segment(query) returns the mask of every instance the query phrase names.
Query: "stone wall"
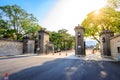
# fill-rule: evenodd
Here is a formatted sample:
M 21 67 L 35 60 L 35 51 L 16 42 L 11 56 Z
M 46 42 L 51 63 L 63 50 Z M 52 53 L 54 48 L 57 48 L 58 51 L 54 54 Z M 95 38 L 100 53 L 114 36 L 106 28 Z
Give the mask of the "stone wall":
M 54 44 L 52 42 L 48 42 L 46 45 L 46 53 L 53 53 L 54 51 Z
M 113 59 L 118 60 L 120 60 L 120 34 L 119 34 L 111 38 L 110 39 L 110 44 L 111 52 L 111 57 L 112 55 Z
M 28 40 L 28 44 L 27 42 L 28 46 L 27 49 L 28 47 L 28 53 L 34 53 L 35 45 L 35 41 L 33 40 Z
M 23 42 L 10 40 L 2 39 L 0 39 L 0 56 L 3 55 L 18 55 L 23 53 Z

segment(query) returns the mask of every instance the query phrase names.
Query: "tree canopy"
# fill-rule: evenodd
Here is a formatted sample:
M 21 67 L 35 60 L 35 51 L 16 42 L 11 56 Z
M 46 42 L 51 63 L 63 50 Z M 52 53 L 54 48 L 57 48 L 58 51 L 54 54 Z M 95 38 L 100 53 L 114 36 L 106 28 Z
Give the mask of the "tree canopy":
M 96 39 L 99 43 L 99 41 L 96 37 L 96 36 L 100 36 L 99 35 L 102 30 L 111 30 L 115 32 L 116 33 L 120 32 L 120 12 L 115 10 L 116 9 L 114 9 L 110 7 L 103 7 L 105 8 L 101 8 L 100 10 L 90 12 L 87 16 L 86 20 L 85 18 L 81 25 L 85 27 L 85 36 L 91 36 L 95 38 L 93 39 Z
M 33 15 L 28 13 L 20 7 L 17 5 L 8 5 L 4 6 L 0 6 L 0 19 L 1 23 L 0 27 L 3 27 L 4 24 L 4 27 L 7 27 L 6 31 L 5 29 L 7 37 L 6 35 L 5 37 L 5 35 L 1 33 L 2 36 L 0 37 L 6 38 L 17 39 L 15 40 L 21 39 L 23 35 L 28 34 L 30 36 L 31 36 L 35 37 L 36 35 L 36 31 L 37 31 L 42 28 L 42 27 L 37 24 L 37 20 L 38 21 Z M 1 30 L 4 28 L 0 29 Z M 10 33 L 7 33 L 8 32 Z
M 83 21 L 81 25 L 85 27 L 85 36 L 91 36 L 96 40 L 99 42 L 100 42 L 98 38 L 97 38 L 102 30 L 111 30 L 115 32 L 115 33 L 119 33 L 120 31 L 120 11 L 116 9 L 120 8 L 120 0 L 107 0 L 107 5 L 104 7 L 98 10 L 95 10 L 89 13 L 85 19 Z
M 120 6 L 120 0 L 107 0 L 107 4 L 108 3 L 107 5 L 110 7 L 115 8 L 119 8 Z
M 74 39 L 75 39 L 74 36 L 71 35 L 66 32 L 69 31 L 65 29 L 62 29 L 58 30 L 58 32 L 52 31 L 54 32 L 50 32 L 50 41 L 54 43 L 56 51 L 58 48 L 62 50 L 72 49 L 73 48 L 75 44 Z

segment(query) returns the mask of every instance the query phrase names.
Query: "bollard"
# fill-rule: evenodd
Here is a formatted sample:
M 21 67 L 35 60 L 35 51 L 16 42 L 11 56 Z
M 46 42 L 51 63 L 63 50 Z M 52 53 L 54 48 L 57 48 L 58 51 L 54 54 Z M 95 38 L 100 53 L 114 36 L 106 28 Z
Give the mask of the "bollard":
M 67 53 L 66 51 L 66 55 L 67 57 Z
M 53 54 L 54 56 L 54 53 Z
M 4 75 L 4 80 L 9 80 L 8 74 L 7 71 Z
M 59 57 L 61 54 L 61 52 L 59 52 Z

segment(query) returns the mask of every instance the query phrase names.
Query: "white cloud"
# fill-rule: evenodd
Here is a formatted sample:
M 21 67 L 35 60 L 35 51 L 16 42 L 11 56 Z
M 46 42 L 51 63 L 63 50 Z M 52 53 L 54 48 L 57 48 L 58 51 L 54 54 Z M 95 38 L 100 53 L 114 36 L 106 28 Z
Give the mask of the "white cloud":
M 44 27 L 45 27 L 49 30 L 54 31 L 56 31 L 60 29 L 64 28 L 68 30 L 70 31 L 68 32 L 74 35 L 74 27 L 81 23 L 88 13 L 93 10 L 98 9 L 104 6 L 105 5 L 104 0 L 60 0 L 59 2 L 55 4 L 53 8 L 46 16 L 41 25 Z

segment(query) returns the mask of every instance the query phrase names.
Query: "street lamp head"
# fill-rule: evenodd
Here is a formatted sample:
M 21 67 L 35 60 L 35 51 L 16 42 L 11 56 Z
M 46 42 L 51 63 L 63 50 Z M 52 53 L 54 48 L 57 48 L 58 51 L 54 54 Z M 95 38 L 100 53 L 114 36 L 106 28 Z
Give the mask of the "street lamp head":
M 105 37 L 103 37 L 102 40 L 103 44 L 105 41 Z

